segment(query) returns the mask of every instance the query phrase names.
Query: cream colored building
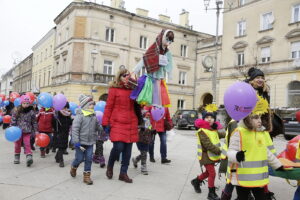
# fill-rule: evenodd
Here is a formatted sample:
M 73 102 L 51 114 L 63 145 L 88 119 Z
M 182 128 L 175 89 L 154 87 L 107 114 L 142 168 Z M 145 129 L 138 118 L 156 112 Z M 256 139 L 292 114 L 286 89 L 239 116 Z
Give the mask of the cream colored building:
M 0 94 L 2 94 L 6 95 L 7 98 L 12 91 L 13 93 L 13 72 L 14 68 L 11 68 L 11 69 L 1 76 L 0 84 L 1 92 Z
M 22 93 L 31 91 L 32 70 L 33 60 L 33 54 L 31 54 L 23 60 L 14 67 L 13 74 L 13 91 L 15 92 Z
M 197 108 L 199 105 L 195 95 L 195 70 L 198 66 L 196 49 L 199 41 L 205 38 L 211 37 L 211 35 L 206 34 L 195 31 L 189 26 L 188 19 L 188 12 L 184 11 L 180 14 L 180 26 L 170 22 L 170 17 L 163 15 L 159 15 L 159 19 L 155 19 L 148 17 L 148 11 L 143 9 L 137 9 L 137 13 L 131 13 L 125 10 L 121 1 L 112 1 L 114 8 L 94 3 L 77 1 L 72 3 L 67 7 L 55 18 L 56 28 L 56 32 L 54 54 L 54 72 L 52 78 L 51 92 L 63 92 L 72 101 L 77 102 L 79 93 L 92 94 L 96 100 L 102 94 L 108 92 L 108 83 L 122 64 L 132 70 L 142 57 L 146 49 L 154 42 L 157 35 L 163 29 L 170 29 L 174 31 L 175 37 L 175 42 L 171 45 L 170 50 L 173 55 L 173 70 L 172 77 L 168 77 L 168 83 L 172 104 L 171 112 L 174 113 L 177 107 L 187 109 Z
M 32 86 L 32 91 L 37 93 L 44 92 L 52 92 L 51 83 L 52 85 L 52 77 L 54 69 L 54 65 L 53 67 L 54 61 L 54 57 L 53 51 L 54 53 L 55 35 L 56 29 L 52 28 L 45 36 L 32 47 L 33 55 L 32 79 L 31 88 Z
M 236 79 L 238 69 L 244 70 L 252 66 L 256 66 L 265 72 L 267 81 L 270 87 L 271 107 L 300 107 L 300 30 L 299 26 L 300 22 L 300 0 L 225 0 L 224 7 L 232 7 L 224 12 L 223 22 L 222 57 L 219 76 L 219 91 L 218 100 L 219 104 L 223 104 L 223 97 L 226 90 Z M 239 79 L 245 79 L 241 75 Z

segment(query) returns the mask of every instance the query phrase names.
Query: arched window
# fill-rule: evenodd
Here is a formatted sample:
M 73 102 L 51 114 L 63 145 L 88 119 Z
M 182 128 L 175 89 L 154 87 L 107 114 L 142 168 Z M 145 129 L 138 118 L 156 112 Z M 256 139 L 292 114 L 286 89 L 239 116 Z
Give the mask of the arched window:
M 298 107 L 299 109 L 300 105 L 300 81 L 293 81 L 288 84 L 288 106 L 291 107 Z

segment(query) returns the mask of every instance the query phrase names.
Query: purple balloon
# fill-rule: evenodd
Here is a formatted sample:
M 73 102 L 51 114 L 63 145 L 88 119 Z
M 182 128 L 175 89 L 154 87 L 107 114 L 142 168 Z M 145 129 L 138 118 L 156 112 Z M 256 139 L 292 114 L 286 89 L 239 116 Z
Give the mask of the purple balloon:
M 257 102 L 257 95 L 255 91 L 251 85 L 247 83 L 239 81 L 231 85 L 226 91 L 224 95 L 224 102 L 225 108 L 230 117 L 235 120 L 240 120 L 248 116 L 252 111 L 255 107 Z
M 96 115 L 96 117 L 98 121 L 100 124 L 101 125 L 102 124 L 103 112 L 99 111 L 95 111 Z
M 163 107 L 153 107 L 151 110 L 151 114 L 153 119 L 156 121 L 159 121 L 162 117 L 163 119 L 163 117 L 165 113 L 165 108 Z
M 63 109 L 66 105 L 67 101 L 66 97 L 62 94 L 58 94 L 54 96 L 53 99 L 53 105 L 54 109 L 58 111 Z

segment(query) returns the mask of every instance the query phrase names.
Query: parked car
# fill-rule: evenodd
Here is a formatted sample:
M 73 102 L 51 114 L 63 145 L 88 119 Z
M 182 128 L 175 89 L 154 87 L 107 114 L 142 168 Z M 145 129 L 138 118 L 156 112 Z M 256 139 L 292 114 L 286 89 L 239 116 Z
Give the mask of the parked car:
M 194 129 L 194 122 L 197 118 L 198 120 L 198 114 L 197 110 L 177 110 L 175 114 L 174 114 L 172 118 L 173 124 L 178 128 L 176 129 L 185 128 L 189 128 L 189 129 L 193 127 Z
M 290 114 L 283 118 L 284 123 L 284 127 L 285 131 L 284 136 L 286 140 L 289 140 L 298 135 L 300 135 L 300 123 L 297 121 L 296 116 L 297 111 Z

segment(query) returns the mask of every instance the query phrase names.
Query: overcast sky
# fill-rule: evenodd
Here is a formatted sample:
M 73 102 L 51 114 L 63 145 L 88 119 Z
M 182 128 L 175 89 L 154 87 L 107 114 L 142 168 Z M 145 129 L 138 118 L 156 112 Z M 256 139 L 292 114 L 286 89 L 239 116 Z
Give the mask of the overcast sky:
M 54 19 L 72 0 L 0 0 L 0 73 L 1 74 L 9 70 L 13 65 L 14 59 L 21 60 L 27 57 L 32 52 L 31 47 L 37 42 L 55 25 L 53 21 Z M 215 34 L 216 18 L 215 11 L 211 10 L 206 13 L 203 3 L 203 0 L 125 0 L 125 7 L 127 11 L 134 12 L 136 8 L 141 8 L 149 10 L 149 17 L 158 18 L 158 14 L 164 14 L 170 16 L 173 23 L 179 24 L 179 15 L 183 9 L 187 10 L 190 14 L 189 20 L 194 30 L 211 34 Z M 93 2 L 106 5 L 110 5 L 110 0 L 90 0 Z M 211 0 L 211 8 L 215 4 L 215 0 Z M 222 19 L 220 19 L 221 28 L 222 26 Z

